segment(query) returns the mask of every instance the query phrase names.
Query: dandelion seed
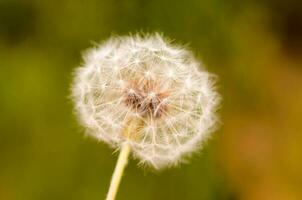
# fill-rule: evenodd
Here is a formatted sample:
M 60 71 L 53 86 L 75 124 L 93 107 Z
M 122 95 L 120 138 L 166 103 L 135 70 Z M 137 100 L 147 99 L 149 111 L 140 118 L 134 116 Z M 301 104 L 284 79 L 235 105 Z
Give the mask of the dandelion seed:
M 139 159 L 143 163 L 159 169 L 179 163 L 187 156 L 201 147 L 202 142 L 206 140 L 216 124 L 216 117 L 215 113 L 219 100 L 219 96 L 213 87 L 213 76 L 201 68 L 200 62 L 196 60 L 190 51 L 171 43 L 158 34 L 141 36 L 141 35 L 118 37 L 113 37 L 95 48 L 88 50 L 85 56 L 83 65 L 76 70 L 72 91 L 72 94 L 79 120 L 91 136 L 101 140 L 113 147 L 122 150 L 119 160 L 122 164 L 118 167 L 123 168 L 127 162 L 124 157 L 129 155 L 130 149 L 134 157 Z M 119 177 L 114 175 L 112 184 L 119 184 Z M 120 168 L 116 168 L 118 172 L 120 172 Z

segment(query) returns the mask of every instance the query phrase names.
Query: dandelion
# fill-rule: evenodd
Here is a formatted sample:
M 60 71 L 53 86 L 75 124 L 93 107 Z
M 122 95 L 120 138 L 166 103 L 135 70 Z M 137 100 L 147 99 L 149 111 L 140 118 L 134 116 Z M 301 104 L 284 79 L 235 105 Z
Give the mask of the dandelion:
M 196 60 L 191 52 L 168 41 L 158 34 L 140 35 L 118 37 L 114 37 L 94 48 L 88 50 L 85 56 L 83 65 L 76 70 L 72 91 L 72 94 L 79 120 L 87 130 L 88 134 L 108 144 L 112 147 L 120 150 L 120 154 L 112 180 L 107 199 L 114 199 L 120 180 L 130 152 L 139 160 L 141 164 L 146 164 L 156 169 L 160 169 L 174 165 L 182 161 L 193 152 L 200 148 L 202 142 L 206 140 L 215 127 L 216 121 L 215 111 L 220 98 L 215 89 L 213 83 L 213 76 L 206 71 L 200 62 Z

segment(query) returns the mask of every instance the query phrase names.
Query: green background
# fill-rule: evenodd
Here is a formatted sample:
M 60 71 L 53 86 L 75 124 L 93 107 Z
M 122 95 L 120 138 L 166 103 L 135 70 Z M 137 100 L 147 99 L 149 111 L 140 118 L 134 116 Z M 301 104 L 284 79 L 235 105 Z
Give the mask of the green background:
M 180 43 L 187 44 L 205 64 L 209 71 L 219 76 L 219 91 L 223 97 L 223 103 L 220 109 L 221 127 L 206 144 L 201 152 L 193 157 L 188 164 L 183 164 L 174 168 L 155 173 L 147 169 L 137 167 L 137 160 L 131 160 L 126 170 L 117 199 L 132 200 L 138 199 L 151 200 L 186 199 L 193 200 L 214 199 L 237 200 L 291 200 L 302 199 L 302 68 L 302 37 L 301 26 L 302 22 L 301 5 L 298 1 L 287 1 L 189 0 L 183 1 L 103 0 L 30 0 L 0 0 L 0 200 L 95 200 L 104 199 L 117 157 L 108 146 L 84 135 L 83 130 L 78 124 L 72 112 L 72 103 L 69 98 L 72 71 L 80 64 L 82 51 L 112 35 L 133 33 L 137 31 L 150 32 L 158 31 Z

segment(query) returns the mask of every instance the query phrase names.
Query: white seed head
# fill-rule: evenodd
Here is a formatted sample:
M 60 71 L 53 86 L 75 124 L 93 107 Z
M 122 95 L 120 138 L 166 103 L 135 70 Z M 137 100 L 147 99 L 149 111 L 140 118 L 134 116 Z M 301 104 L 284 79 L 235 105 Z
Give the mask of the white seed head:
M 125 141 L 129 142 L 135 157 L 157 169 L 179 163 L 185 157 L 199 148 L 215 127 L 216 121 L 215 111 L 219 100 L 219 96 L 214 89 L 213 76 L 204 70 L 201 65 L 194 57 L 192 53 L 182 47 L 172 44 L 158 34 L 140 35 L 118 37 L 113 37 L 95 48 L 89 49 L 85 55 L 83 65 L 76 70 L 72 91 L 72 95 L 80 122 L 86 127 L 89 134 L 115 148 L 120 148 Z M 124 133 L 131 124 L 135 124 L 135 132 Z

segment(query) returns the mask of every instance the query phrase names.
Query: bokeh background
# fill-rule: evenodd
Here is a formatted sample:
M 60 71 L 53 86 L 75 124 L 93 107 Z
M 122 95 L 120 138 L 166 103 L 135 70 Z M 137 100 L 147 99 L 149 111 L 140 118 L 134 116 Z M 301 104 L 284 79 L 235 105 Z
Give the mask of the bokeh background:
M 127 0 L 50 0 L 0 0 L 0 200 L 95 200 L 104 199 L 117 157 L 106 145 L 84 135 L 72 113 L 72 104 L 68 98 L 72 72 L 81 62 L 82 51 L 114 34 L 126 34 L 138 31 L 150 32 L 159 31 L 181 43 L 188 44 L 207 66 L 209 71 L 219 76 L 219 91 L 223 97 L 223 103 L 220 111 L 221 127 L 204 147 L 203 151 L 191 159 L 190 163 L 155 174 L 149 170 L 137 168 L 135 159 L 131 161 L 127 168 L 117 198 L 127 200 L 175 200 L 179 199 L 200 200 L 297 200 L 302 199 L 302 8 L 301 1 L 267 0 L 263 1 L 251 0 L 244 1 L 232 0 L 177 0 L 171 1 L 157 0 L 151 1 Z

